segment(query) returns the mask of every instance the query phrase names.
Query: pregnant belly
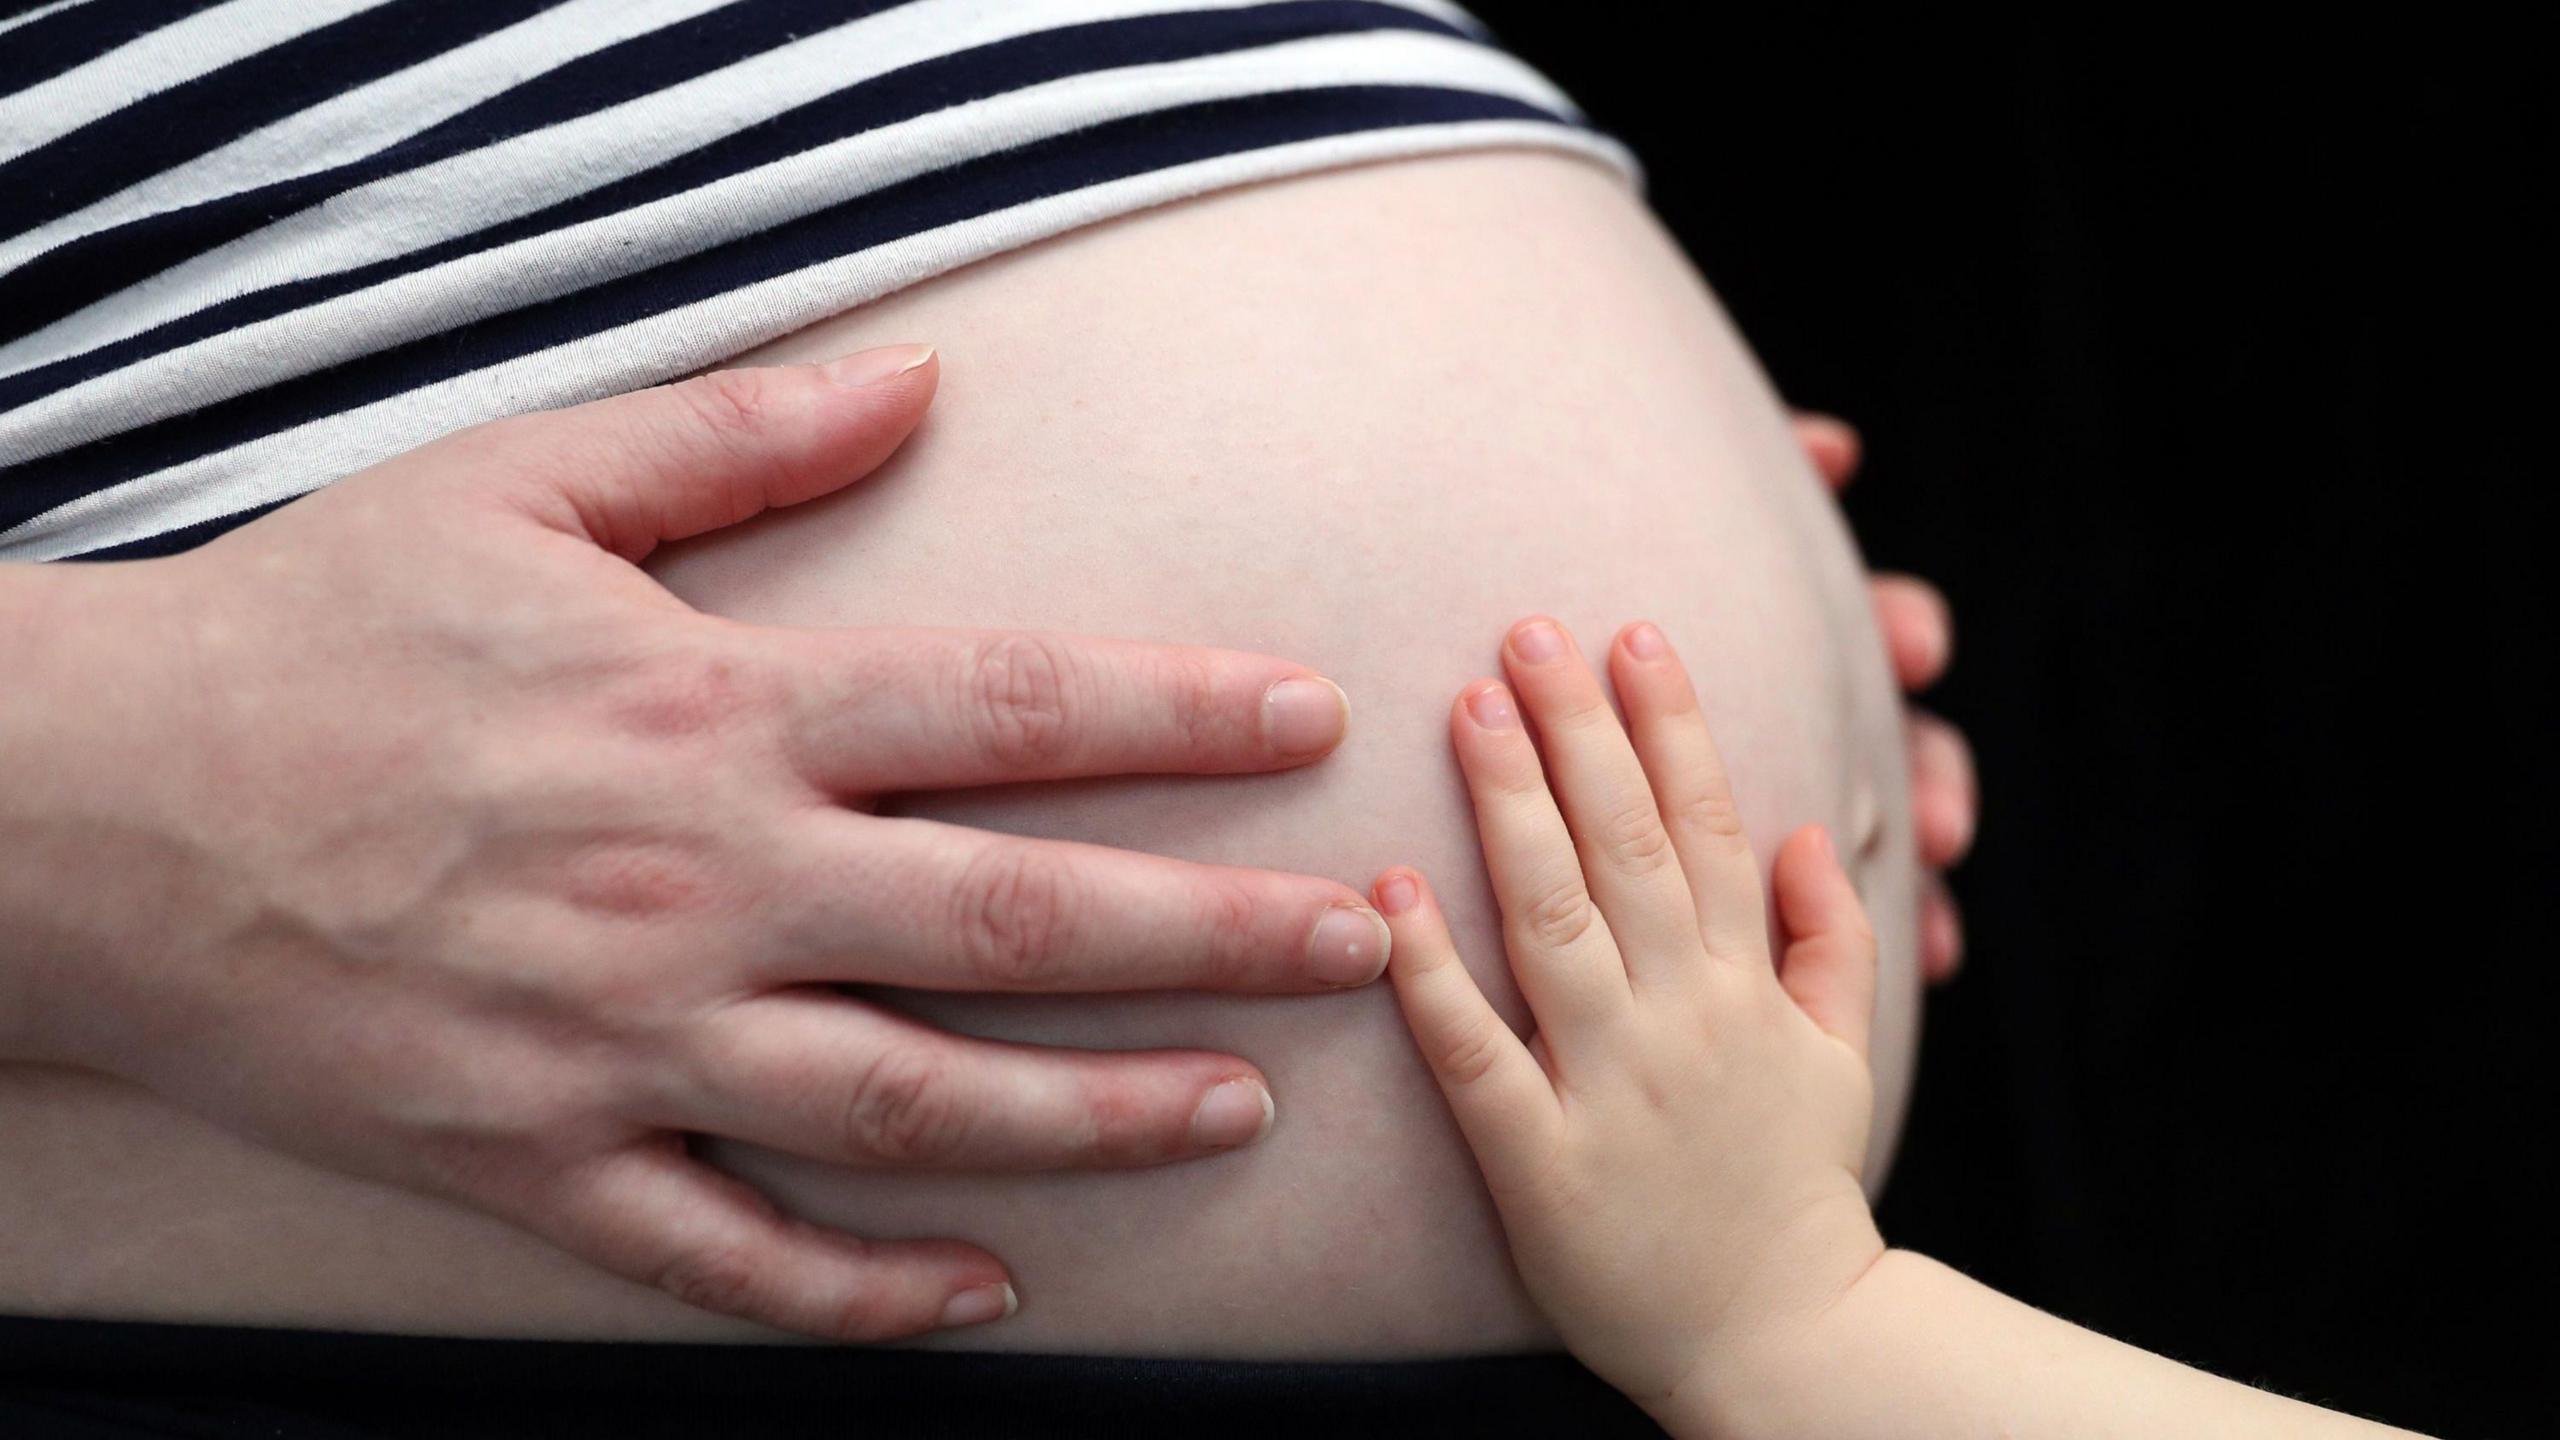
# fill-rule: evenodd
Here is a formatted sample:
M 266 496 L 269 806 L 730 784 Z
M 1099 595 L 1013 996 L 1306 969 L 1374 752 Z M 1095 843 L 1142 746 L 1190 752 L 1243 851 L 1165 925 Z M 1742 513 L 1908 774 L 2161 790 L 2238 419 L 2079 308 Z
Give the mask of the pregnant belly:
M 1821 819 L 1849 840 L 1884 942 L 1878 1156 L 1890 1147 L 1912 1041 L 1914 880 L 1893 700 L 1845 534 L 1788 440 L 1774 398 L 1694 276 L 1613 177 L 1566 158 L 1495 153 L 1348 171 L 1212 198 L 1084 232 L 908 291 L 749 356 L 792 359 L 917 338 L 942 347 L 946 380 L 932 419 L 893 466 L 852 491 L 662 555 L 652 568 L 703 608 L 755 622 L 1023 626 L 1264 650 L 1318 666 L 1352 695 L 1351 735 L 1322 765 L 1286 776 L 1127 781 L 897 798 L 894 808 L 970 824 L 1332 876 L 1358 887 L 1389 863 L 1417 863 L 1442 885 L 1473 967 L 1517 1017 L 1443 727 L 1456 688 L 1491 668 L 1503 626 L 1533 610 L 1555 614 L 1593 647 L 1626 619 L 1657 619 L 1690 659 L 1763 854 L 1790 827 Z M 943 1343 L 1063 1351 L 1283 1356 L 1410 1355 L 1523 1348 L 1544 1335 L 1513 1282 L 1473 1170 L 1384 991 L 1270 1000 L 1195 995 L 1021 1000 L 896 996 L 936 1022 L 988 1035 L 1096 1047 L 1180 1044 L 1233 1050 L 1269 1073 L 1280 1116 L 1263 1143 L 1214 1160 L 1135 1173 L 1015 1177 L 849 1174 L 731 1145 L 710 1152 L 800 1212 L 870 1234 L 959 1234 L 1007 1258 L 1025 1302 L 1015 1319 Z M 757 1337 L 578 1267 L 489 1222 L 238 1147 L 151 1099 L 61 1072 L 0 1073 L 0 1309 L 478 1333 Z

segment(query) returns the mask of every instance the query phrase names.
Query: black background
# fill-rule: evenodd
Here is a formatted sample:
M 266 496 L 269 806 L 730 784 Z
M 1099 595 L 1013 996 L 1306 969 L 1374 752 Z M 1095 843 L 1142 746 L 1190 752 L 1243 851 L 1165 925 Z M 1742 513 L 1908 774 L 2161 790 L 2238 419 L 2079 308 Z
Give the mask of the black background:
M 1956 878 L 1971 941 L 1966 974 L 1930 1002 L 1915 1115 L 1882 1215 L 1889 1235 L 2060 1314 L 2198 1365 L 2399 1423 L 2461 1435 L 2543 1433 L 2560 1417 L 2549 1356 L 2550 935 L 2555 785 L 2546 321 L 2530 313 L 2524 209 L 2550 187 L 2549 107 L 2532 94 L 2522 36 L 2416 28 L 2247 32 L 2167 20 L 2121 25 L 1707 10 L 1482 3 L 1473 8 L 1640 153 L 1654 205 L 1696 258 L 1790 400 L 1851 417 L 1870 446 L 1849 510 L 1872 560 L 1939 581 L 1959 614 L 1956 668 L 1931 701 L 1970 732 L 1984 777 L 1980 846 Z
M 2552 1430 L 2550 1187 L 2555 738 L 2547 314 L 2526 307 L 2552 257 L 2529 249 L 2523 212 L 2551 189 L 2550 118 L 2523 34 L 2461 28 L 2450 8 L 2361 29 L 2035 20 L 1478 0 L 1473 7 L 1643 156 L 1652 196 L 1791 398 L 1856 420 L 1871 457 L 1849 509 L 1873 560 L 1938 580 L 1960 615 L 1957 667 L 1931 701 L 1968 729 L 1985 775 L 1981 844 L 1957 879 L 1971 937 L 1966 974 L 1931 1000 L 1917 1101 L 1883 1215 L 1888 1234 L 2059 1314 L 2226 1374 L 2447 1435 L 2531 1435 Z

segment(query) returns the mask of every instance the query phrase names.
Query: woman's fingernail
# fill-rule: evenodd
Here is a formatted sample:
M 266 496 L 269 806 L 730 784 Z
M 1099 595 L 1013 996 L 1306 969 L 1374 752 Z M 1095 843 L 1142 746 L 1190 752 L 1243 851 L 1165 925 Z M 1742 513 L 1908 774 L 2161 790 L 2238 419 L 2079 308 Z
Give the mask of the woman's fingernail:
M 1010 1283 L 991 1283 L 960 1290 L 948 1300 L 940 1316 L 940 1326 L 947 1328 L 981 1324 L 1008 1317 L 1018 1309 L 1018 1298 Z
M 1261 1083 L 1237 1077 L 1217 1084 L 1202 1098 L 1193 1118 L 1194 1142 L 1207 1149 L 1228 1149 L 1248 1144 L 1260 1138 L 1268 1129 L 1277 1111 L 1269 1091 Z
M 1564 637 L 1558 627 L 1546 620 L 1533 620 L 1518 627 L 1513 634 L 1513 649 L 1523 659 L 1536 664 L 1562 657 L 1566 649 Z
M 1313 928 L 1307 945 L 1310 973 L 1325 983 L 1345 987 L 1367 984 L 1384 969 L 1390 939 L 1384 920 L 1368 907 L 1350 904 L 1331 905 Z
M 1262 722 L 1265 741 L 1279 755 L 1292 758 L 1326 752 L 1339 743 L 1347 727 L 1348 698 L 1339 686 L 1321 677 L 1296 677 L 1275 683 L 1264 696 Z
M 1376 899 L 1383 913 L 1390 915 L 1403 914 L 1414 906 L 1420 898 L 1419 886 L 1411 874 L 1396 872 L 1388 875 L 1379 882 L 1376 889 Z
M 1468 693 L 1464 702 L 1470 715 L 1479 726 L 1491 730 L 1511 729 L 1518 721 L 1508 690 L 1498 684 L 1488 684 Z
M 826 363 L 819 368 L 826 377 L 840 387 L 857 388 L 886 381 L 922 367 L 934 358 L 935 350 L 931 345 L 912 344 L 877 348 L 854 353 Z
M 1627 631 L 1624 643 L 1630 655 L 1640 659 L 1656 659 L 1668 653 L 1667 642 L 1658 628 L 1652 622 L 1639 622 Z

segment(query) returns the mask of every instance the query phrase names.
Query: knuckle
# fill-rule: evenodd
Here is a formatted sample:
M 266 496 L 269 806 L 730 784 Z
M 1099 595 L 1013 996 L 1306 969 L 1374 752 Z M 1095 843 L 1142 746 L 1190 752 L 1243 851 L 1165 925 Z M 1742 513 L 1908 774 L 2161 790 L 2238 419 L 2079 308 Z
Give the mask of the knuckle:
M 1613 808 L 1603 818 L 1598 832 L 1601 845 L 1622 872 L 1632 875 L 1650 875 L 1667 867 L 1675 859 L 1671 842 L 1656 810 L 1650 803 L 1632 803 Z
M 620 731 L 647 739 L 682 740 L 730 731 L 747 718 L 769 712 L 774 698 L 766 675 L 740 657 L 709 648 L 672 648 L 632 666 L 628 679 L 616 689 L 609 718 Z
M 1552 950 L 1565 949 L 1579 942 L 1590 933 L 1599 917 L 1578 875 L 1535 887 L 1517 908 L 1513 924 L 1523 938 L 1534 945 Z
M 1166 712 L 1170 737 L 1183 754 L 1200 755 L 1219 750 L 1232 735 L 1220 703 L 1220 689 L 1214 665 L 1206 657 L 1190 653 L 1175 653 L 1160 660 L 1154 679 Z
M 495 1203 L 523 1189 L 525 1146 L 513 1138 L 495 1139 L 485 1133 L 467 1135 L 442 1126 L 442 1134 L 431 1130 L 411 1145 L 406 1179 L 436 1194 L 464 1198 L 484 1208 L 497 1208 Z
M 970 1119 L 955 1090 L 948 1062 L 925 1049 L 899 1045 L 872 1058 L 854 1078 L 844 1098 L 840 1127 L 847 1152 L 851 1157 L 897 1164 L 923 1164 L 942 1160 L 955 1153 L 967 1138 Z
M 1500 1041 L 1487 1023 L 1471 1023 L 1439 1045 L 1434 1058 L 1435 1070 L 1454 1086 L 1470 1086 L 1482 1081 L 1493 1072 L 1501 1054 Z
M 1723 785 L 1707 784 L 1690 787 L 1676 801 L 1677 821 L 1687 832 L 1722 841 L 1740 842 L 1745 834 L 1744 822 L 1730 790 Z
M 714 436 L 743 444 L 758 434 L 770 416 L 770 398 L 762 381 L 753 369 L 724 369 L 700 374 L 670 387 L 669 395 L 680 400 L 694 420 Z
M 1252 894 L 1240 884 L 1222 882 L 1211 884 L 1201 902 L 1202 933 L 1197 937 L 1199 977 L 1203 984 L 1222 988 L 1242 985 L 1255 970 L 1259 909 Z
M 681 462 L 706 445 L 726 458 L 736 473 L 729 476 L 716 501 L 725 525 L 753 516 L 765 507 L 769 494 L 803 488 L 791 451 L 773 443 L 784 417 L 772 370 L 750 367 L 709 372 L 677 383 L 667 391 L 693 436 L 680 439 L 680 431 L 658 437 L 663 458 Z
M 583 848 L 568 859 L 568 873 L 563 878 L 563 897 L 572 907 L 596 915 L 626 915 L 633 918 L 690 916 L 719 904 L 724 888 L 715 868 L 685 843 L 652 843 L 648 840 L 614 840 Z
M 1059 1153 L 1071 1164 L 1093 1168 L 1127 1168 L 1156 1164 L 1175 1158 L 1188 1144 L 1188 1117 L 1171 1113 L 1161 1106 L 1149 1103 L 1139 1088 L 1107 1080 L 1091 1085 L 1083 1096 L 1085 1114 L 1060 1140 Z
M 1044 990 L 1061 978 L 1061 955 L 1074 937 L 1074 881 L 1066 861 L 1029 844 L 993 846 L 973 862 L 957 889 L 958 900 L 952 928 L 963 961 L 982 982 L 1001 990 Z
M 1072 740 L 1070 708 L 1071 691 L 1079 676 L 1071 653 L 1056 641 L 1028 634 L 994 637 L 977 645 L 969 656 L 962 685 L 963 714 L 982 753 L 1003 771 L 1031 771 L 1067 752 Z
M 831 1311 L 826 1329 L 826 1337 L 845 1343 L 867 1343 L 900 1338 L 923 1332 L 929 1327 L 923 1320 L 903 1317 L 887 1303 L 886 1297 L 873 1284 L 857 1282 L 849 1293 L 839 1300 Z M 835 1243 L 858 1246 L 861 1242 L 845 1237 Z
M 665 1266 L 656 1277 L 657 1286 L 682 1302 L 700 1309 L 735 1316 L 755 1315 L 763 1286 L 754 1253 L 744 1246 L 724 1243 L 688 1251 Z

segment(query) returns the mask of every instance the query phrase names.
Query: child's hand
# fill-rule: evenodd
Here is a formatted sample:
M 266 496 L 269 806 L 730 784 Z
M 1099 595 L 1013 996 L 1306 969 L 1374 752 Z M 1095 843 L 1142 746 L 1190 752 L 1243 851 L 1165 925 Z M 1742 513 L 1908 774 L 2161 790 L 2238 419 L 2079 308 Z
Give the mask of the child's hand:
M 1876 947 L 1860 902 L 1821 829 L 1807 826 L 1780 849 L 1774 879 L 1785 953 L 1774 966 L 1758 870 L 1689 679 L 1657 629 L 1640 623 L 1619 635 L 1608 660 L 1626 727 L 1560 625 L 1533 619 L 1511 632 L 1504 662 L 1517 693 L 1485 680 L 1462 693 L 1451 723 L 1503 919 L 1512 970 L 1534 1014 L 1535 1038 L 1517 1039 L 1460 963 L 1441 913 L 1417 873 L 1399 868 L 1379 877 L 1374 895 L 1393 932 L 1390 971 L 1408 1022 L 1482 1167 L 1525 1283 L 1575 1354 L 1610 1383 L 1658 1412 L 1687 1384 L 1713 1385 L 1744 1347 L 1780 1342 L 1820 1315 L 1884 1252 L 1858 1182 L 1873 1102 L 1866 1054 Z

